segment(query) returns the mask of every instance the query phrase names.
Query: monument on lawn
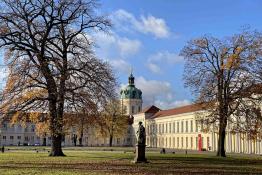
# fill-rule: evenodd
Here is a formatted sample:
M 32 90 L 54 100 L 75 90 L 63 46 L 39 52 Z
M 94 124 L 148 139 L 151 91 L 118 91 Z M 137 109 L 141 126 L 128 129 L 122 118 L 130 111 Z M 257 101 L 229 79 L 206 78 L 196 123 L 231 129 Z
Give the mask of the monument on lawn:
M 145 157 L 145 149 L 146 145 L 145 144 L 146 138 L 146 134 L 144 126 L 143 127 L 141 120 L 139 123 L 139 127 L 136 134 L 137 134 L 137 139 L 136 152 L 136 156 L 134 160 L 135 163 L 138 163 L 147 162 L 147 159 Z

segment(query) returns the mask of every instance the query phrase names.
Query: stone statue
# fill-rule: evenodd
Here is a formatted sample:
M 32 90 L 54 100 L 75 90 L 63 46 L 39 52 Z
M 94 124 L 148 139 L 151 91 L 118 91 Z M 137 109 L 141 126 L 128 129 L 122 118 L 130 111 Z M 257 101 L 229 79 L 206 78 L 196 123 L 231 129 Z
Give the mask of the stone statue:
M 145 143 L 146 135 L 144 126 L 143 126 L 141 121 L 140 120 L 139 125 L 137 132 L 137 143 L 141 145 L 145 145 Z
M 136 156 L 133 162 L 136 163 L 146 163 L 148 162 L 145 156 L 145 152 L 146 144 L 145 146 L 146 139 L 146 135 L 144 126 L 143 126 L 141 121 L 140 120 L 139 125 L 137 132 L 136 131 L 137 137 L 136 154 Z

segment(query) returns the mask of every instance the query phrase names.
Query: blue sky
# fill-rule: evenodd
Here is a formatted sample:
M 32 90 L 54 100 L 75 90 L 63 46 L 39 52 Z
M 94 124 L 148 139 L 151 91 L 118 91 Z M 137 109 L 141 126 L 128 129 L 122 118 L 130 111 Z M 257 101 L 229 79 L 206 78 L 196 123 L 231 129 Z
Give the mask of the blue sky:
M 184 88 L 183 75 L 183 58 L 178 55 L 180 51 L 188 40 L 208 34 L 220 38 L 231 35 L 240 31 L 243 26 L 248 26 L 252 29 L 262 30 L 262 0 L 221 0 L 217 1 L 205 0 L 134 0 L 130 1 L 118 0 L 100 0 L 101 6 L 99 9 L 99 13 L 108 15 L 112 21 L 113 25 L 109 35 L 100 32 L 93 35 L 97 47 L 95 49 L 98 56 L 112 64 L 120 85 L 123 86 L 127 84 L 127 79 L 131 66 L 136 80 L 136 86 L 143 91 L 144 107 L 149 105 L 154 104 L 162 108 L 170 108 L 188 104 L 194 99 L 189 90 Z
M 116 0 L 101 0 L 101 5 L 100 12 L 109 15 L 113 23 L 113 27 L 110 31 L 111 35 L 97 34 L 93 37 L 97 40 L 97 47 L 96 49 L 98 56 L 109 61 L 113 66 L 121 87 L 127 83 L 127 78 L 131 66 L 136 78 L 136 86 L 143 91 L 144 107 L 151 104 L 155 104 L 163 108 L 170 108 L 191 103 L 194 98 L 188 89 L 184 89 L 183 75 L 183 58 L 178 55 L 180 51 L 188 40 L 208 34 L 220 38 L 222 38 L 240 32 L 242 28 L 248 26 L 253 30 L 262 30 L 262 1 L 256 0 L 221 0 L 217 1 L 203 0 L 134 0 L 130 1 Z

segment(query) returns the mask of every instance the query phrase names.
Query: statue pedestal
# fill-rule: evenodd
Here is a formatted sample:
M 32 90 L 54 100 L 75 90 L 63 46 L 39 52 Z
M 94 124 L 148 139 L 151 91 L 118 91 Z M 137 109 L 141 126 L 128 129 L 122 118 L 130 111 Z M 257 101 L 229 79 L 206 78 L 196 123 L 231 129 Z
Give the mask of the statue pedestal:
M 145 157 L 145 149 L 146 145 L 141 144 L 137 144 L 136 147 L 136 156 L 133 162 L 136 163 L 148 163 L 147 159 Z

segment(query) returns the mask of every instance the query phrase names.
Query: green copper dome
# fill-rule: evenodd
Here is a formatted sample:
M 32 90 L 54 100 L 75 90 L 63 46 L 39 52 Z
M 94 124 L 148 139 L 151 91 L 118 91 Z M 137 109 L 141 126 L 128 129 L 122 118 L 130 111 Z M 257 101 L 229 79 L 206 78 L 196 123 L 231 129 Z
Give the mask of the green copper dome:
M 135 79 L 132 74 L 132 72 L 129 77 L 129 83 L 127 87 L 121 90 L 120 94 L 122 99 L 142 99 L 142 91 L 139 89 L 135 87 L 134 83 L 134 79 Z

